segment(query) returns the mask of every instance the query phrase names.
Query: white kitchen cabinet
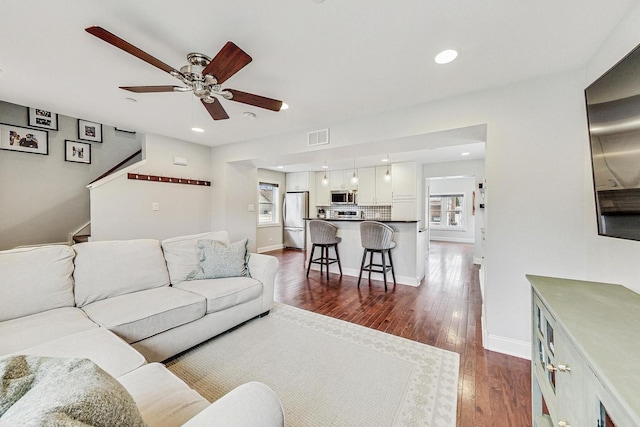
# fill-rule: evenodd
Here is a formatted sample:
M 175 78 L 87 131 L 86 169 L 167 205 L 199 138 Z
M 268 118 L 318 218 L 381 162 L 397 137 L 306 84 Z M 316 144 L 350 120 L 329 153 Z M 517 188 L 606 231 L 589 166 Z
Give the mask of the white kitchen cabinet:
M 637 356 L 640 351 L 639 337 L 640 315 L 640 295 L 620 285 L 527 275 L 532 288 L 532 417 L 534 426 L 640 426 L 640 395 L 637 388 L 640 383 L 640 370 L 637 363 Z
M 316 206 L 331 206 L 331 191 L 328 181 L 326 185 L 322 182 L 326 172 L 322 172 L 316 172 L 315 177 L 316 201 Z
M 354 169 L 348 169 L 344 170 L 337 170 L 331 171 L 329 175 L 330 185 L 330 191 L 349 190 L 354 190 L 358 189 L 358 184 L 353 184 L 351 180 L 353 176 Z
M 396 221 L 414 221 L 418 220 L 418 206 L 417 201 L 414 197 L 414 199 L 406 199 L 392 200 L 391 209 L 391 220 Z
M 417 166 L 416 162 L 402 162 L 392 164 L 391 170 L 392 180 L 392 199 L 408 199 L 417 197 Z
M 387 180 L 386 176 L 388 170 L 391 175 L 390 169 L 386 166 L 380 166 L 376 168 L 376 205 L 391 205 L 392 199 L 392 179 Z
M 384 181 L 387 170 L 386 166 L 378 167 L 362 168 L 358 169 L 358 176 L 359 178 L 357 200 L 359 205 L 363 206 L 386 205 L 391 205 L 392 198 L 391 195 L 391 182 Z
M 309 187 L 310 181 L 309 177 L 310 173 L 308 172 L 298 172 L 294 173 L 286 173 L 286 192 L 305 191 L 309 191 Z

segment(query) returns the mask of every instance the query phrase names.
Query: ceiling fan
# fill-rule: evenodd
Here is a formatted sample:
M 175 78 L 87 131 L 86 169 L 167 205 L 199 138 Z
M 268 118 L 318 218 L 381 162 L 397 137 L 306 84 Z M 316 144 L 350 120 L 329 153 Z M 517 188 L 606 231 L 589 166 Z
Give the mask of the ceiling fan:
M 137 93 L 176 92 L 183 92 L 192 91 L 195 96 L 199 98 L 206 109 L 214 120 L 229 119 L 228 115 L 217 97 L 242 103 L 278 112 L 282 106 L 282 101 L 232 89 L 222 89 L 220 85 L 252 61 L 251 57 L 232 42 L 228 41 L 213 59 L 203 54 L 197 53 L 191 53 L 187 55 L 188 64 L 178 70 L 161 61 L 99 26 L 93 26 L 85 29 L 88 33 L 168 73 L 182 82 L 183 86 L 164 85 L 160 86 L 120 86 L 121 89 Z

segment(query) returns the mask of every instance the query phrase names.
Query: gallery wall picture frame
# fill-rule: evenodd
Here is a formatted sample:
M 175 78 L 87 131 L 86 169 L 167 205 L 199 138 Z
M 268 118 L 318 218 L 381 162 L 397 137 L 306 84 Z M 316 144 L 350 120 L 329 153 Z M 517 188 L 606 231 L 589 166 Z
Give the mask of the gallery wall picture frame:
M 33 154 L 48 155 L 48 133 L 47 131 L 28 128 L 7 124 L 0 123 L 0 149 L 4 150 L 31 153 Z
M 80 119 L 78 119 L 78 139 L 87 141 L 96 142 L 102 142 L 102 125 L 98 123 L 88 121 Z
M 65 140 L 65 161 L 70 162 L 80 163 L 91 164 L 91 144 L 87 143 L 69 140 Z
M 38 108 L 29 107 L 28 112 L 29 122 L 29 126 L 37 128 L 58 131 L 58 114 L 50 111 Z

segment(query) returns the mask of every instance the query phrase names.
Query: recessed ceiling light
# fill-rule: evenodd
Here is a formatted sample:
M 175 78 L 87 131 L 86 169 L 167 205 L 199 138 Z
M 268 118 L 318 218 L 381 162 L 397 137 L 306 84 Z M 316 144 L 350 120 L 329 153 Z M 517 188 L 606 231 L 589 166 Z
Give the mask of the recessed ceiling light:
M 197 127 L 192 127 L 192 130 L 193 132 L 202 133 L 204 132 L 204 129 Z
M 139 102 L 135 99 L 130 97 L 127 97 L 124 99 L 130 102 L 134 103 Z
M 387 162 L 390 160 L 388 158 L 384 158 L 380 160 L 383 162 Z
M 439 64 L 446 64 L 451 62 L 456 59 L 457 55 L 458 55 L 457 51 L 449 49 L 441 52 L 435 57 L 435 62 Z
M 322 165 L 323 170 L 324 169 L 328 169 L 329 167 L 330 166 L 326 165 L 326 163 Z
M 466 156 L 470 155 L 470 152 L 465 152 L 461 153 L 461 156 Z
M 253 119 L 257 118 L 256 117 L 256 114 L 251 112 L 244 112 L 243 115 L 248 118 Z
M 289 109 L 289 105 L 287 103 L 283 102 L 281 106 L 280 111 Z
M 285 167 L 283 166 L 279 165 L 281 166 L 277 166 L 277 169 L 282 169 Z

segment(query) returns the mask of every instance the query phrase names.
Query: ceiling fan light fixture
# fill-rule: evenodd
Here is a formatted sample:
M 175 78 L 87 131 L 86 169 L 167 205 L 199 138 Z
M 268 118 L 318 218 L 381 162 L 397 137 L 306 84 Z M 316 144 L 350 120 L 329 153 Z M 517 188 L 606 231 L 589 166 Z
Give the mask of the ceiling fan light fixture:
M 282 104 L 280 108 L 280 111 L 287 110 L 289 109 L 289 105 L 287 103 L 283 102 L 282 103 Z

